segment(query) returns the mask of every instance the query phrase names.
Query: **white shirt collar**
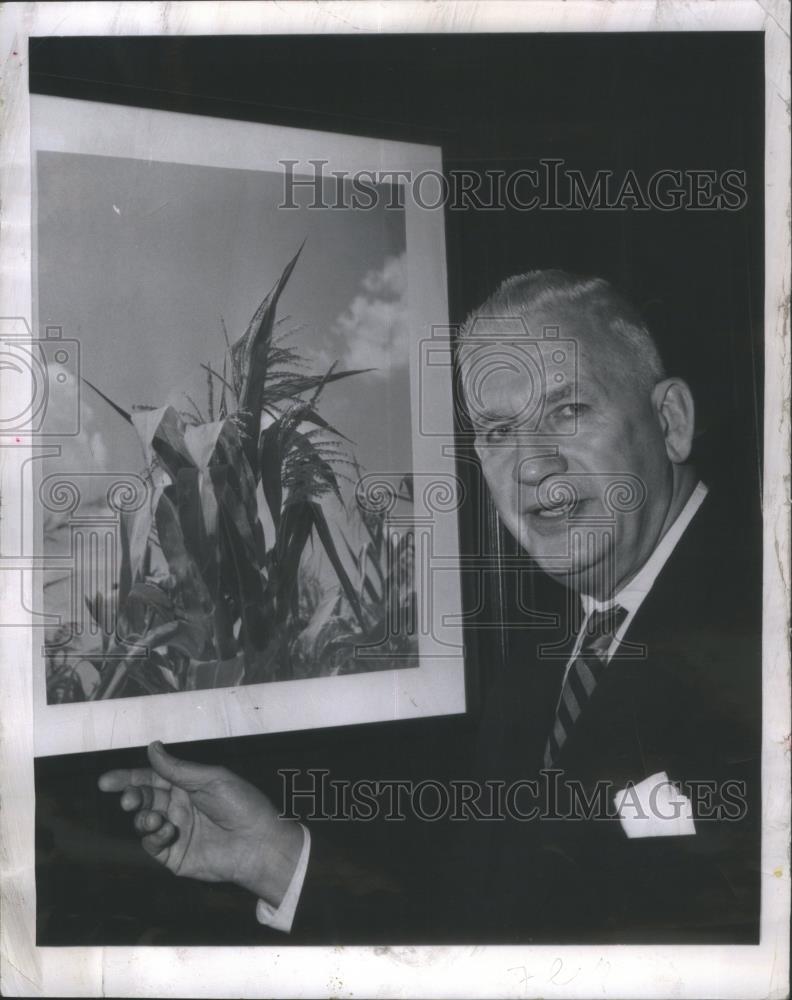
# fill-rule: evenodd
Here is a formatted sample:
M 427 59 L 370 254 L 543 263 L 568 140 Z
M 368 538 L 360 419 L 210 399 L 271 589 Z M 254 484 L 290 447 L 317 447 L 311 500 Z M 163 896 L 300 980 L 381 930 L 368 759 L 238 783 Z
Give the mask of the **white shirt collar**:
M 605 601 L 599 601 L 588 595 L 581 594 L 581 602 L 586 616 L 597 610 L 604 610 L 616 604 L 625 608 L 629 614 L 634 614 L 648 593 L 686 528 L 701 505 L 708 492 L 708 487 L 700 480 L 675 520 L 663 536 L 651 555 L 638 572 L 626 585 L 611 598 Z

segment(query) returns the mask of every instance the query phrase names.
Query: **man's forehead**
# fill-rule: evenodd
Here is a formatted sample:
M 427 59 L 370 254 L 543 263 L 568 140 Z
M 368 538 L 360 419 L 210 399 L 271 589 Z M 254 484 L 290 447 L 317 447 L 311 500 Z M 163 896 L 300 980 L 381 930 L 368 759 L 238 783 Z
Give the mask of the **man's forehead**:
M 475 417 L 484 422 L 495 421 L 538 406 L 546 406 L 556 402 L 571 402 L 577 398 L 577 380 L 575 371 L 569 371 L 569 376 L 559 383 L 549 383 L 545 375 L 534 366 L 525 365 L 511 369 L 504 364 L 494 363 L 481 368 L 472 378 L 467 378 L 464 383 L 465 398 L 475 411 Z
M 600 370 L 604 331 L 599 317 L 573 305 L 557 309 L 538 310 L 529 315 L 482 316 L 468 328 L 459 355 L 463 394 L 477 421 L 486 423 L 524 411 L 525 407 L 544 408 L 556 402 L 575 402 L 580 386 L 593 391 L 607 374 Z
M 533 341 L 541 341 L 557 338 L 573 337 L 585 340 L 605 334 L 601 316 L 595 311 L 573 303 L 564 303 L 556 306 L 546 307 L 519 314 L 478 315 L 469 323 L 463 344 L 468 344 L 527 339 Z
M 541 311 L 525 316 L 478 317 L 469 327 L 460 345 L 458 358 L 461 371 L 483 365 L 483 358 L 502 359 L 505 372 L 512 366 L 517 370 L 524 366 L 526 356 L 541 360 L 541 364 L 549 372 L 574 366 L 579 378 L 582 368 L 588 370 L 588 376 L 596 376 L 596 357 L 607 347 L 612 335 L 603 326 L 602 319 L 581 309 L 573 310 L 567 308 Z

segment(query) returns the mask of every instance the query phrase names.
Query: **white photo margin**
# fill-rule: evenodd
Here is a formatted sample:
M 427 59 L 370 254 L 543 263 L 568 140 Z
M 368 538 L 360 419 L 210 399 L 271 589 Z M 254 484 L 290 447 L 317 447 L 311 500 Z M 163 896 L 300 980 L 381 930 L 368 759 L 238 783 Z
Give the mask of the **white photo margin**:
M 790 262 L 789 3 L 785 0 L 708 0 L 704 2 L 629 0 L 538 0 L 528 3 L 352 3 L 322 4 L 160 3 L 6 4 L 0 14 L 3 87 L 3 139 L 0 187 L 2 226 L 0 317 L 31 317 L 30 146 L 27 56 L 29 37 L 45 35 L 323 33 L 371 32 L 654 31 L 750 30 L 764 32 L 766 89 L 765 264 L 764 693 L 761 943 L 757 946 L 635 946 L 583 947 L 523 946 L 380 948 L 36 948 L 35 938 L 33 735 L 32 638 L 28 630 L 0 628 L 2 739 L 0 762 L 4 805 L 0 819 L 2 842 L 2 993 L 23 996 L 238 997 L 297 996 L 577 997 L 780 998 L 787 995 L 789 971 L 789 821 L 790 799 L 789 596 Z M 23 599 L 13 573 L 1 572 L 0 595 L 4 610 Z M 2 552 L 13 555 L 10 519 L 2 518 Z M 3 474 L 17 463 L 11 447 L 0 452 Z

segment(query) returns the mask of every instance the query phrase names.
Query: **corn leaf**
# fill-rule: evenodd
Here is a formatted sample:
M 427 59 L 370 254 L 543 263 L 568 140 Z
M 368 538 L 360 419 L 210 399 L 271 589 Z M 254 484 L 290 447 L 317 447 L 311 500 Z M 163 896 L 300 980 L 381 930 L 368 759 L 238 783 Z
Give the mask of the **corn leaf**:
M 342 532 L 342 536 L 349 555 L 352 560 L 355 567 L 356 571 L 360 572 L 361 563 L 361 559 L 354 551 L 346 536 Z
M 209 663 L 195 664 L 191 667 L 191 675 L 188 688 L 193 690 L 212 689 L 223 687 L 235 686 L 242 683 L 245 673 L 245 667 L 244 658 L 240 655 L 233 655 L 223 660 L 217 660 Z
M 303 501 L 290 504 L 284 509 L 277 541 L 276 566 L 276 578 L 275 583 L 277 590 L 276 614 L 278 622 L 285 621 L 295 596 L 300 563 L 305 546 L 310 537 L 314 521 L 310 503 Z
M 156 508 L 155 517 L 158 539 L 170 571 L 175 578 L 179 587 L 179 593 L 188 616 L 198 618 L 212 610 L 211 597 L 198 569 L 187 547 L 179 518 L 177 504 L 170 498 L 175 488 L 169 487 L 163 491 Z
M 269 405 L 284 399 L 295 399 L 305 392 L 313 390 L 325 384 L 372 371 L 372 368 L 333 372 L 324 376 L 318 375 L 302 375 L 296 374 L 270 380 L 267 385 L 265 398 Z
M 232 348 L 232 357 L 244 378 L 240 395 L 240 409 L 250 415 L 252 426 L 257 428 L 260 420 L 262 402 L 269 363 L 273 328 L 277 303 L 302 251 L 302 246 L 287 265 L 273 288 L 258 307 L 244 335 Z
M 333 493 L 338 501 L 343 504 L 336 474 L 332 465 L 307 435 L 293 428 L 288 433 L 287 444 L 282 470 L 283 486 L 289 502 L 318 498 L 329 492 Z
M 98 395 L 117 413 L 125 420 L 129 423 L 133 422 L 133 417 L 95 386 L 85 377 L 81 377 L 81 380 Z
M 183 420 L 172 406 L 166 406 L 155 410 L 138 411 L 132 415 L 131 420 L 137 431 L 144 449 L 146 459 L 150 464 L 157 457 L 174 481 L 181 468 L 195 466 L 185 442 L 185 426 Z
M 196 468 L 186 468 L 179 471 L 175 485 L 175 492 L 179 521 L 182 531 L 185 545 L 210 593 L 216 597 L 217 556 L 216 549 L 216 528 L 214 540 L 207 536 L 204 505 L 208 501 L 209 506 L 213 505 L 216 513 L 216 502 L 212 491 L 205 491 L 202 496 L 202 472 Z
M 259 520 L 256 492 L 257 478 L 252 468 L 241 438 L 237 422 L 230 418 L 226 423 L 218 441 L 218 447 L 214 457 L 217 462 L 228 466 L 228 483 L 241 502 L 246 514 L 249 526 L 254 537 L 257 562 L 262 562 L 265 557 L 265 549 L 263 533 Z
M 339 555 L 331 534 L 324 512 L 319 504 L 312 501 L 309 505 L 311 509 L 314 526 L 347 598 L 362 628 L 366 629 L 366 624 L 358 597 Z
M 155 490 L 151 500 L 129 515 L 128 528 L 128 544 L 129 574 L 132 582 L 146 574 L 145 565 L 146 557 L 149 550 L 149 545 L 152 528 L 152 512 L 161 493 L 161 489 Z
M 241 641 L 248 652 L 263 649 L 266 643 L 269 629 L 264 609 L 265 601 L 263 581 L 255 563 L 250 557 L 250 541 L 243 540 L 239 530 L 244 531 L 247 526 L 246 518 L 238 512 L 238 503 L 226 485 L 220 497 L 220 519 L 224 540 L 224 552 L 227 558 L 226 578 L 232 577 L 233 595 L 242 623 Z
M 412 473 L 408 473 L 403 475 L 399 483 L 398 494 L 400 498 L 414 503 L 414 477 Z
M 97 592 L 92 599 L 88 595 L 84 595 L 84 602 L 95 625 L 100 629 L 102 628 L 103 610 L 103 598 L 101 593 Z
M 205 423 L 188 427 L 184 431 L 184 445 L 189 455 L 192 464 L 198 468 L 207 468 L 214 455 L 227 420 L 221 420 L 210 423 Z
M 208 631 L 200 622 L 181 620 L 176 621 L 177 627 L 168 635 L 162 643 L 149 640 L 152 649 L 159 645 L 163 645 L 170 649 L 174 649 L 195 660 L 206 659 L 211 659 L 213 655 L 213 650 L 207 648 Z
M 148 582 L 136 582 L 130 590 L 129 599 L 135 601 L 139 601 L 166 617 L 172 617 L 174 609 L 173 600 L 162 588 Z
M 145 661 L 131 663 L 128 668 L 125 683 L 125 687 L 131 683 L 137 684 L 148 694 L 155 694 L 172 693 L 177 690 L 175 686 L 158 667 Z
M 385 577 L 382 566 L 382 563 L 385 558 L 385 552 L 382 547 L 382 537 L 380 537 L 380 547 L 375 547 L 373 543 L 369 542 L 365 548 L 367 563 L 373 570 L 377 577 L 381 587 L 385 587 Z
M 282 474 L 283 458 L 280 421 L 278 421 L 263 430 L 260 435 L 258 453 L 260 482 L 277 534 L 280 530 L 281 512 L 283 497 L 283 483 Z
M 213 600 L 217 601 L 219 580 L 219 529 L 218 524 L 219 508 L 215 493 L 214 483 L 208 470 L 199 470 L 197 483 L 198 503 L 203 523 L 203 536 L 205 548 L 205 555 L 202 563 L 204 579 L 211 593 Z
M 130 547 L 130 528 L 129 515 L 122 513 L 119 522 L 119 531 L 121 551 L 120 558 L 120 564 L 118 572 L 118 586 L 117 593 L 118 607 L 123 608 L 132 585 L 133 579 L 131 568 Z

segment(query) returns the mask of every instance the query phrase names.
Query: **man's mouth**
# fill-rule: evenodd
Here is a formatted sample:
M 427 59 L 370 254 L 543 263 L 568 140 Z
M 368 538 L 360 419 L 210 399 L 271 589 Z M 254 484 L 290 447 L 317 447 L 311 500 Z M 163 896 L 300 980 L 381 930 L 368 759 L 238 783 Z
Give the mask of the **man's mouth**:
M 524 509 L 524 513 L 544 520 L 550 520 L 561 519 L 567 516 L 584 501 L 577 498 L 573 499 L 565 498 L 553 503 L 549 502 L 541 504 L 536 503 Z
M 536 520 L 550 522 L 564 520 L 572 515 L 587 502 L 588 498 L 581 497 L 578 492 L 578 484 L 570 482 L 565 479 L 548 478 L 531 489 L 524 487 L 523 498 L 525 502 L 522 509 L 523 516 L 527 515 Z
M 563 504 L 548 508 L 542 508 L 536 511 L 534 516 L 544 519 L 554 519 L 563 517 L 569 514 L 572 508 L 570 505 Z

